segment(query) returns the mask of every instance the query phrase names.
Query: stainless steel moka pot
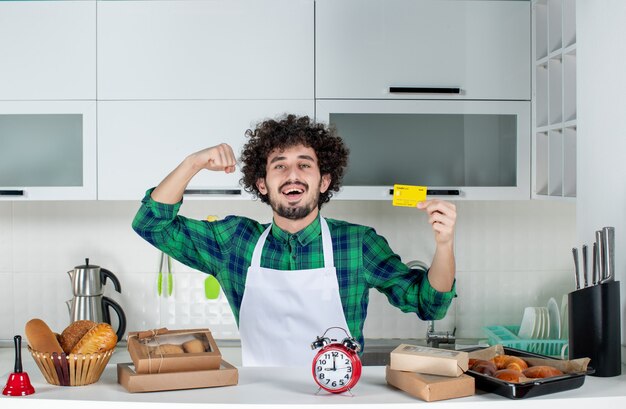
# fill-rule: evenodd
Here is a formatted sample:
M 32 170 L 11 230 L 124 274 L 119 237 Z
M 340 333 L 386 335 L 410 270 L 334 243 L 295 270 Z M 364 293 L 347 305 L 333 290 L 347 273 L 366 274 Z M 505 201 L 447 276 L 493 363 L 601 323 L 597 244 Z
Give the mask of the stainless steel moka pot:
M 121 340 L 126 328 L 126 318 L 123 310 L 120 305 L 113 300 L 103 295 L 107 278 L 111 280 L 116 291 L 121 293 L 121 286 L 119 281 L 115 275 L 110 271 L 99 266 L 90 264 L 87 257 L 84 265 L 76 266 L 74 269 L 67 272 L 71 282 L 74 297 L 70 300 L 66 301 L 69 311 L 70 317 L 70 322 L 81 320 L 90 320 L 96 322 L 105 322 L 111 324 L 110 308 L 114 310 L 117 315 L 119 326 L 116 332 L 119 341 Z

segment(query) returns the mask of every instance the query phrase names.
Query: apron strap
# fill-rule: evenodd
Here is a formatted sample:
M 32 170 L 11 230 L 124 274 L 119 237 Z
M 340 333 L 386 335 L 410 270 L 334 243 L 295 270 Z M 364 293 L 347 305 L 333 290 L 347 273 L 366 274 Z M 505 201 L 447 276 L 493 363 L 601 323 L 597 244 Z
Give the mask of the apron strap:
M 272 227 L 271 223 L 266 230 L 262 234 L 256 243 L 251 262 L 251 267 L 260 267 L 260 263 L 262 251 L 264 245 L 267 237 Z
M 330 233 L 329 228 L 325 219 L 326 218 L 320 217 L 320 221 L 322 237 L 323 248 L 324 256 L 324 267 L 328 268 L 330 267 L 334 267 L 334 257 L 331 237 Z
M 324 258 L 324 267 L 334 267 L 334 257 L 331 237 L 329 228 L 324 217 L 320 217 L 320 225 L 321 229 Z M 266 230 L 262 234 L 256 243 L 251 262 L 251 267 L 260 267 L 261 255 L 266 240 L 271 230 L 273 224 L 270 224 Z

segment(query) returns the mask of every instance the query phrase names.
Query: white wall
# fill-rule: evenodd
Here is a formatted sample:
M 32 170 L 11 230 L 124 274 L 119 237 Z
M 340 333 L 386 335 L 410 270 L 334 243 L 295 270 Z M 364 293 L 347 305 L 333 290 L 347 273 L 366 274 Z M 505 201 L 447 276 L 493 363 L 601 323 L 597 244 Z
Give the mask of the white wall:
M 626 297 L 624 281 L 626 277 L 626 124 L 623 118 L 626 113 L 626 57 L 622 44 L 626 34 L 626 2 L 619 0 L 587 1 L 578 0 L 576 4 L 577 12 L 577 70 L 578 128 L 577 167 L 578 193 L 576 222 L 578 243 L 592 243 L 594 231 L 604 226 L 614 226 L 616 230 L 616 280 L 621 281 L 621 317 L 622 345 L 626 339 Z M 626 359 L 626 353 L 622 353 L 622 360 Z
M 107 288 L 107 294 L 122 304 L 128 316 L 128 330 L 139 330 L 165 326 L 171 328 L 210 327 L 217 339 L 238 338 L 232 314 L 223 296 L 214 301 L 205 300 L 203 292 L 204 275 L 174 262 L 175 282 L 175 298 L 157 298 L 156 283 L 159 253 L 131 230 L 131 221 L 140 202 L 132 202 L 0 202 L 0 340 L 23 332 L 25 322 L 34 317 L 43 318 L 57 332 L 70 322 L 64 301 L 71 298 L 70 284 L 66 271 L 90 258 L 90 262 L 109 269 L 117 275 L 122 285 L 122 295 Z M 524 305 L 545 305 L 551 296 L 560 302 L 562 295 L 573 289 L 571 250 L 575 240 L 575 204 L 554 201 L 481 202 L 458 202 L 458 222 L 456 248 L 458 263 L 456 313 L 437 325 L 439 329 L 452 329 L 456 323 L 458 337 L 483 337 L 482 326 L 490 324 L 515 324 L 520 322 Z M 434 250 L 432 234 L 423 214 L 415 209 L 393 208 L 389 202 L 360 202 L 332 201 L 322 210 L 325 216 L 373 226 L 386 237 L 405 262 L 416 259 L 430 261 Z M 424 337 L 426 324 L 389 306 L 385 298 L 374 290 L 365 331 L 366 337 L 379 338 Z M 217 215 L 242 214 L 267 223 L 271 210 L 260 202 L 214 202 L 186 201 L 180 213 L 202 219 L 211 213 Z

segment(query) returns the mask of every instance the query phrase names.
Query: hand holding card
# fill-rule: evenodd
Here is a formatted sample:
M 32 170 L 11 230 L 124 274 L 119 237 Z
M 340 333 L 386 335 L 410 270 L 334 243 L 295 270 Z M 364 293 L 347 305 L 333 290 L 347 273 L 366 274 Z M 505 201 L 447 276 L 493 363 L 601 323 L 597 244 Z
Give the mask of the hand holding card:
M 405 185 L 395 184 L 393 191 L 393 200 L 392 202 L 393 206 L 410 207 L 416 207 L 418 203 L 426 200 L 427 192 L 427 186 L 421 186 Z

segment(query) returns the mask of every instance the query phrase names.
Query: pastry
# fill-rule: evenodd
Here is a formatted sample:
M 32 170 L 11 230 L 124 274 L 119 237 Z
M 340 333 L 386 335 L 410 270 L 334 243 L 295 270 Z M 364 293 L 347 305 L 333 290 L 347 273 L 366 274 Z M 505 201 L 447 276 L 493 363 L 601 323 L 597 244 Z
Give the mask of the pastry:
M 113 349 L 117 342 L 117 336 L 110 325 L 106 323 L 99 323 L 90 329 L 71 350 L 71 354 L 87 354 L 103 352 Z
M 472 365 L 468 368 L 476 372 L 490 376 L 492 376 L 496 373 L 497 369 L 496 365 L 492 361 L 484 360 L 473 360 Z
M 522 359 L 516 356 L 508 355 L 499 355 L 492 358 L 492 362 L 495 364 L 498 369 L 513 369 L 521 372 L 525 369 L 528 368 L 528 364 Z
M 36 351 L 46 353 L 52 353 L 56 352 L 60 354 L 64 352 L 55 335 L 45 322 L 40 319 L 32 319 L 25 324 L 25 334 L 31 348 Z
M 185 353 L 185 352 L 181 345 L 173 344 L 163 344 L 156 347 L 151 351 L 151 355 L 157 355 L 155 356 L 164 355 L 177 354 L 181 354 Z
M 552 377 L 556 376 L 563 375 L 563 372 L 556 368 L 551 366 L 547 366 L 533 366 L 528 368 L 523 371 L 524 376 L 531 378 L 543 378 Z
M 515 383 L 519 382 L 519 379 L 521 375 L 522 377 L 522 372 L 512 369 L 501 369 L 497 371 L 496 371 L 494 375 L 497 379 L 503 380 L 507 382 L 511 382 Z
M 206 352 L 204 344 L 201 340 L 197 339 L 194 339 L 186 342 L 182 344 L 182 347 L 186 353 L 202 353 Z
M 64 330 L 60 336 L 60 343 L 62 348 L 66 354 L 70 353 L 74 347 L 90 329 L 97 325 L 95 322 L 88 320 L 79 320 L 74 322 L 73 322 Z

